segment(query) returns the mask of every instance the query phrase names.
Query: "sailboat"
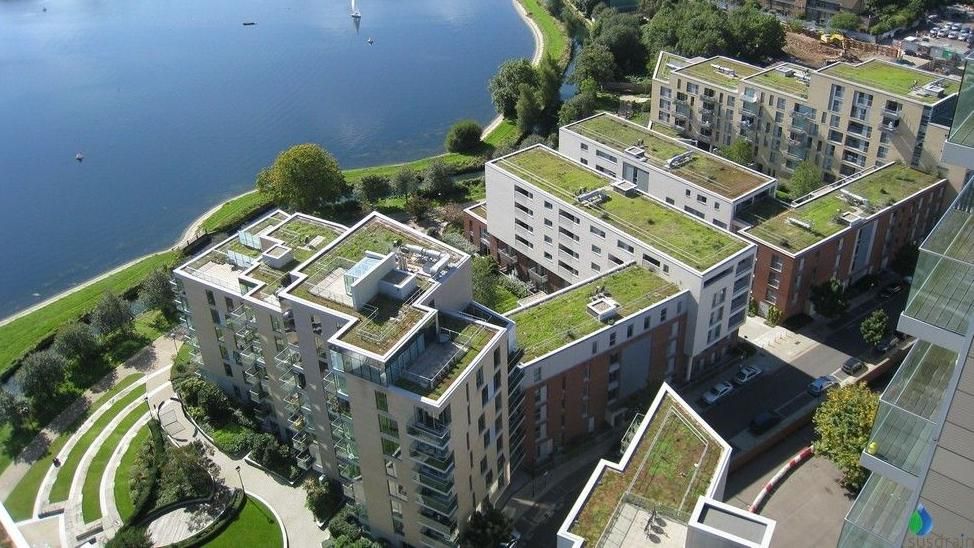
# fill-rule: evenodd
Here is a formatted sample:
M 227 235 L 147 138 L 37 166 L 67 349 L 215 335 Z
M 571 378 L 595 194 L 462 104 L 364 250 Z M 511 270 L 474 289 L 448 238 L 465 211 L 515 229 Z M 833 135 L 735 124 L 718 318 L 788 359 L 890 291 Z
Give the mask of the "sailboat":
M 356 0 L 351 0 L 351 17 L 355 19 L 359 19 L 361 18 L 361 14 L 359 10 L 357 9 L 356 4 Z

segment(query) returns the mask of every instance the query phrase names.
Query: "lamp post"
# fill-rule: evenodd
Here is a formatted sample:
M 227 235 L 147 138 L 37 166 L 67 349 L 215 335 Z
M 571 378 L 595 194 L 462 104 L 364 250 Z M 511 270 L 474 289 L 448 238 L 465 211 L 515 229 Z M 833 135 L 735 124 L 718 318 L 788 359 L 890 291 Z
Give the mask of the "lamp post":
M 235 468 L 240 482 L 242 491 L 246 494 L 246 492 L 243 481 L 241 473 L 241 468 L 238 464 Z

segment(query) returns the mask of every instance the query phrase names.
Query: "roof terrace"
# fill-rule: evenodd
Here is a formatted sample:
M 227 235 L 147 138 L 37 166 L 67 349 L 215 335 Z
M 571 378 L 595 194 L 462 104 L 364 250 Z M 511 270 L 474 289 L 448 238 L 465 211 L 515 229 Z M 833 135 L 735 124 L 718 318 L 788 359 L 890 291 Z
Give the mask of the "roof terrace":
M 877 59 L 872 59 L 859 64 L 853 64 L 841 62 L 819 69 L 820 73 L 865 86 L 896 96 L 929 104 L 937 102 L 943 98 L 959 91 L 960 81 L 944 76 Z M 939 91 L 927 88 L 931 91 L 923 92 L 924 88 L 940 82 Z
M 759 67 L 725 57 L 717 56 L 692 65 L 687 66 L 674 71 L 675 73 L 688 76 L 718 86 L 737 91 L 739 80 L 749 77 L 763 69 Z
M 758 84 L 776 91 L 783 92 L 806 99 L 808 95 L 809 79 L 809 69 L 801 66 L 788 63 L 783 63 L 747 78 L 746 82 Z
M 327 224 L 309 217 L 296 215 L 265 234 L 268 236 L 283 241 L 284 245 L 292 248 L 294 260 L 302 262 L 308 258 L 316 251 L 322 248 L 339 236 L 340 232 Z
M 618 305 L 616 311 L 619 317 L 626 317 L 655 303 L 677 294 L 680 290 L 677 286 L 641 267 L 630 265 L 582 284 L 575 285 L 507 316 L 517 324 L 516 334 L 519 346 L 524 350 L 523 362 L 525 363 L 585 337 L 608 325 L 592 314 L 587 307 L 597 296 L 608 297 Z
M 641 150 L 631 153 L 645 163 L 674 175 L 726 198 L 733 199 L 773 182 L 772 178 L 747 169 L 735 163 L 686 145 L 676 140 L 609 114 L 604 113 L 567 126 L 570 130 L 622 152 L 635 146 Z M 692 152 L 691 160 L 672 167 L 667 166 L 668 160 L 688 152 Z
M 546 148 L 540 146 L 526 149 L 497 161 L 497 165 L 525 181 L 562 198 L 567 203 L 584 210 L 630 236 L 698 270 L 703 271 L 748 246 L 743 240 L 682 213 L 638 192 L 633 197 L 614 191 L 609 186 L 610 180 Z M 583 205 L 575 200 L 582 190 L 592 191 L 602 189 L 597 200 L 588 195 Z
M 901 201 L 906 198 L 937 183 L 941 180 L 938 176 L 930 175 L 901 164 L 897 163 L 884 166 L 852 179 L 848 178 L 840 180 L 815 192 L 812 198 L 795 207 L 773 200 L 764 200 L 756 203 L 741 215 L 742 220 L 753 225 L 742 232 L 752 237 L 784 249 L 792 253 L 797 253 L 838 233 L 851 225 Z

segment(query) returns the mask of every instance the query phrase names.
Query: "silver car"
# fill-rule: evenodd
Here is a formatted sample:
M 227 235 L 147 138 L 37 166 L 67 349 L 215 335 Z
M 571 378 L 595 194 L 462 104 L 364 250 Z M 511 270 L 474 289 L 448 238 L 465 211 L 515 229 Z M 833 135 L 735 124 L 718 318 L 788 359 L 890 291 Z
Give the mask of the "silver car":
M 708 405 L 713 405 L 725 397 L 733 391 L 733 385 L 729 382 L 724 381 L 715 385 L 703 395 L 703 402 Z
M 825 375 L 819 377 L 809 384 L 807 388 L 808 393 L 814 397 L 820 396 L 827 391 L 840 385 L 840 383 L 837 378 L 831 375 Z

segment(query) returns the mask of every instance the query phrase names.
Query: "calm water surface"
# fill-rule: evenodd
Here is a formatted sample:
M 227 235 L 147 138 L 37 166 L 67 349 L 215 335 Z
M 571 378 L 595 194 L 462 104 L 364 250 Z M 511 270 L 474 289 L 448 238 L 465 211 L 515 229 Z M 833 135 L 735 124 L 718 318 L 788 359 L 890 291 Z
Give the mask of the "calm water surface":
M 346 168 L 409 160 L 441 151 L 446 129 L 459 118 L 474 118 L 485 124 L 494 116 L 485 83 L 505 58 L 532 55 L 533 39 L 509 0 L 360 0 L 361 29 L 354 28 L 347 2 L 292 0 L 7 0 L 0 2 L 0 232 L 4 243 L 0 274 L 0 317 L 29 305 L 114 266 L 172 243 L 191 220 L 220 200 L 252 187 L 255 173 L 289 145 L 311 141 L 323 144 Z

